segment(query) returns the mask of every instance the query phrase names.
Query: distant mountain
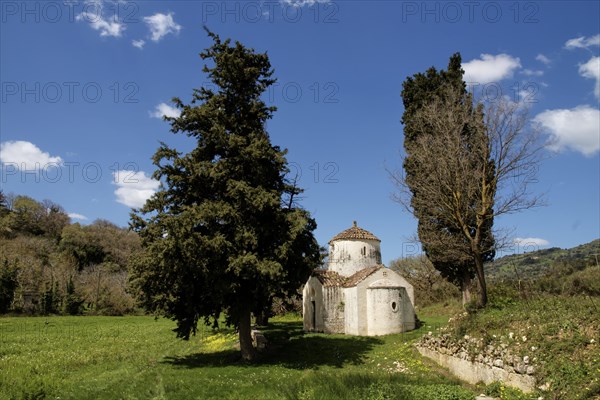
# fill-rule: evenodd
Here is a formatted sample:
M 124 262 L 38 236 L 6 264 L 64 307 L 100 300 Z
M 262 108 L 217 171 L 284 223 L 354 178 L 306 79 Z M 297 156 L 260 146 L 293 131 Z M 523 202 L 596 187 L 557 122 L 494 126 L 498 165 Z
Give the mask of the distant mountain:
M 486 264 L 485 269 L 486 277 L 491 281 L 510 279 L 529 279 L 543 276 L 555 266 L 561 264 L 568 264 L 576 266 L 580 269 L 588 266 L 595 265 L 600 261 L 600 238 L 593 241 L 570 249 L 561 249 L 557 247 L 530 252 L 522 254 L 515 254 L 502 257 Z

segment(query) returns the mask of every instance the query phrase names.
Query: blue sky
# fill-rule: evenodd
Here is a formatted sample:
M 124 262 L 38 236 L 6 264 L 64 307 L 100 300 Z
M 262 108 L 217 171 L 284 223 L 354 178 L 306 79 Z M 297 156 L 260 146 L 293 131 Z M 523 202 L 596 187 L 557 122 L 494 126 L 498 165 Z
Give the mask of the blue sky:
M 571 247 L 600 237 L 600 88 L 600 2 L 552 2 L 268 1 L 13 1 L 0 1 L 0 82 L 0 154 L 2 191 L 56 201 L 70 213 L 74 222 L 88 223 L 100 217 L 126 227 L 131 206 L 138 205 L 156 189 L 150 159 L 161 140 L 186 151 L 194 146 L 187 138 L 169 133 L 169 125 L 156 116 L 172 112 L 170 100 L 174 95 L 189 101 L 192 89 L 206 83 L 198 53 L 211 44 L 202 28 L 204 24 L 224 38 L 230 37 L 269 55 L 279 83 L 267 95 L 265 100 L 279 108 L 268 127 L 273 142 L 288 149 L 292 170 L 301 172 L 305 208 L 311 211 L 319 224 L 316 236 L 322 245 L 355 221 L 381 238 L 384 263 L 416 251 L 409 238 L 416 231 L 416 221 L 389 197 L 394 190 L 385 169 L 402 165 L 401 85 L 405 78 L 432 66 L 444 69 L 451 54 L 460 51 L 469 82 L 477 95 L 489 98 L 500 94 L 529 104 L 531 116 L 553 142 L 539 171 L 539 182 L 532 190 L 545 193 L 548 206 L 497 219 L 494 226 L 514 229 L 515 252 L 547 247 Z

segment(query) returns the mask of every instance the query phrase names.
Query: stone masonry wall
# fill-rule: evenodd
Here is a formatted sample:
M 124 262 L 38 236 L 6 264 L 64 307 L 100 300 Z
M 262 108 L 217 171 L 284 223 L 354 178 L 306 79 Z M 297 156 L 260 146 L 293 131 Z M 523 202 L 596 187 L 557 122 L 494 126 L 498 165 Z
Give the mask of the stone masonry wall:
M 526 337 L 516 338 L 512 335 L 508 338 L 503 338 L 493 343 L 485 343 L 482 338 L 474 338 L 467 335 L 458 340 L 446 332 L 436 337 L 430 332 L 415 345 L 420 353 L 449 368 L 456 376 L 473 384 L 482 381 L 487 384 L 496 381 L 501 381 L 510 386 L 514 386 L 525 392 L 534 391 L 536 382 L 534 375 L 536 368 L 534 364 L 537 358 L 526 355 L 522 357 L 514 354 L 511 350 L 509 341 L 519 341 L 526 342 Z M 536 347 L 530 347 L 531 353 L 535 353 Z

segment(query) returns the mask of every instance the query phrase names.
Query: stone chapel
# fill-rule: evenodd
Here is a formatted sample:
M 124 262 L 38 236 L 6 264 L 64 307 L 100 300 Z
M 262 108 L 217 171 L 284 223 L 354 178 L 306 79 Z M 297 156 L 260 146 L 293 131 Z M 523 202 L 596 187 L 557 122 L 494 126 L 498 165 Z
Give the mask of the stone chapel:
M 401 276 L 381 264 L 380 240 L 370 232 L 357 226 L 355 221 L 352 227 L 334 236 L 329 243 L 329 255 L 327 265 L 314 271 L 303 289 L 303 308 L 304 330 L 329 333 L 341 333 L 364 336 L 376 336 L 402 332 L 414 329 L 416 319 L 414 307 L 414 298 L 413 287 Z

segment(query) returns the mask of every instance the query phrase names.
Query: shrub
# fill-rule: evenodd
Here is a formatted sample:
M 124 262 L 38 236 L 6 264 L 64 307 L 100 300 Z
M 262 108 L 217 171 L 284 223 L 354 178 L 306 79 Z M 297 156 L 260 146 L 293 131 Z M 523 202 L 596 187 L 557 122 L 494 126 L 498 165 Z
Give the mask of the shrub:
M 15 262 L 11 266 L 6 258 L 0 268 L 0 313 L 4 313 L 8 312 L 13 300 L 15 291 L 18 285 L 17 275 L 18 273 L 18 269 Z
M 533 395 L 528 395 L 517 389 L 512 387 L 506 386 L 501 382 L 494 382 L 487 386 L 485 390 L 486 395 L 495 397 L 501 400 L 528 400 L 537 399 L 537 396 Z

